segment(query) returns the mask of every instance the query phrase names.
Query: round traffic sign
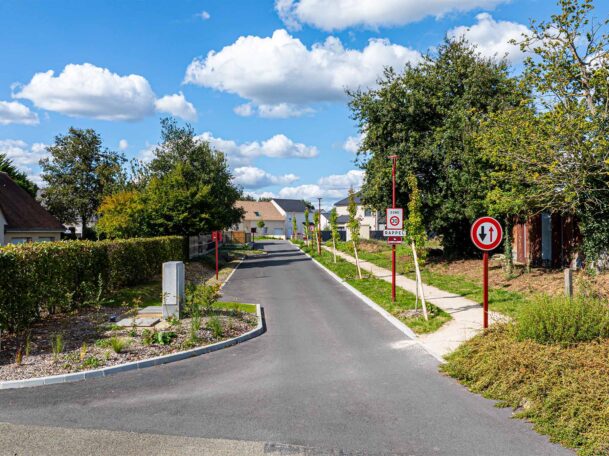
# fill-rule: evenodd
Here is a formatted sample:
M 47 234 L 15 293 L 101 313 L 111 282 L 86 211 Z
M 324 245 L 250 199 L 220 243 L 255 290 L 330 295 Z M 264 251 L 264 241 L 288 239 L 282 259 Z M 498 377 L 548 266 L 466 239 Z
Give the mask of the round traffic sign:
M 390 219 L 390 222 L 391 226 L 398 226 L 400 222 L 400 218 L 396 216 L 392 216 Z
M 503 235 L 503 231 L 500 223 L 495 219 L 491 217 L 481 217 L 472 224 L 470 234 L 472 241 L 480 250 L 487 251 L 493 250 L 501 244 Z

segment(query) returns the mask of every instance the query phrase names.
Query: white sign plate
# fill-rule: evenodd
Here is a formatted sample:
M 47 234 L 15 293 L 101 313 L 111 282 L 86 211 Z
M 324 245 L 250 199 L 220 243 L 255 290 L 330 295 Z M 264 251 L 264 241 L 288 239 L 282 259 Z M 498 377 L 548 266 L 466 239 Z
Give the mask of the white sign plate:
M 403 226 L 403 208 L 387 208 L 387 212 L 386 229 L 389 230 L 402 230 Z
M 397 236 L 402 237 L 404 236 L 404 231 L 400 229 L 387 229 L 383 231 L 384 236 L 387 237 L 393 237 Z

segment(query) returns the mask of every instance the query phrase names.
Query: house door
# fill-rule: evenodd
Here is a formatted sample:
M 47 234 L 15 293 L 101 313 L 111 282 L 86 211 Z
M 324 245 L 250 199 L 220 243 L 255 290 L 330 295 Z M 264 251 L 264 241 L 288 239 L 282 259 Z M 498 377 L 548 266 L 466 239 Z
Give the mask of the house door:
M 544 266 L 550 266 L 552 261 L 552 219 L 551 214 L 545 212 L 541 214 L 541 245 L 542 249 L 541 256 L 542 262 Z

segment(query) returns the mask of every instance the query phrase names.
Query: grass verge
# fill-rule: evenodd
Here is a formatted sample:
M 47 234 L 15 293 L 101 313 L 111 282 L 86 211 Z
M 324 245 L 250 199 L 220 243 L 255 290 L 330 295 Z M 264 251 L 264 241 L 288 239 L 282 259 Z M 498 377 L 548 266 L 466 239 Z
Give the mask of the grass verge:
M 421 273 L 422 279 L 425 284 L 436 287 L 448 292 L 458 294 L 482 305 L 482 285 L 475 283 L 463 276 L 442 274 L 422 267 Z M 514 318 L 521 308 L 530 304 L 530 300 L 521 293 L 499 289 L 490 288 L 489 293 L 489 304 L 491 309 Z M 387 269 L 391 269 L 391 251 L 389 247 L 379 243 L 378 251 L 371 252 L 362 250 L 357 253 L 361 259 Z M 402 274 L 414 280 L 414 268 L 410 251 L 405 244 L 401 244 L 396 248 L 397 264 L 397 273 Z M 353 248 L 351 243 L 341 242 L 337 244 L 337 250 L 353 255 Z
M 456 378 L 471 390 L 488 398 L 500 401 L 498 405 L 514 407 L 517 417 L 525 418 L 532 422 L 536 431 L 548 435 L 551 440 L 576 449 L 581 456 L 607 456 L 609 451 L 609 340 L 586 342 L 568 346 L 541 344 L 531 340 L 518 341 L 515 325 L 505 324 L 496 326 L 465 343 L 447 358 L 447 363 L 441 368 L 448 374 Z
M 236 310 L 253 314 L 256 314 L 256 304 L 251 304 L 235 302 L 227 302 L 219 301 L 214 304 L 213 308 L 220 310 Z
M 429 317 L 428 322 L 419 314 L 412 315 L 416 303 L 414 295 L 398 287 L 396 289 L 396 302 L 391 301 L 391 284 L 362 271 L 364 278 L 358 280 L 356 266 L 340 258 L 334 264 L 332 254 L 323 250 L 321 257 L 311 248 L 307 247 L 303 243 L 292 241 L 304 251 L 310 254 L 323 265 L 343 279 L 352 286 L 379 305 L 412 329 L 416 333 L 421 334 L 434 332 L 451 319 L 450 315 L 438 308 L 428 303 Z

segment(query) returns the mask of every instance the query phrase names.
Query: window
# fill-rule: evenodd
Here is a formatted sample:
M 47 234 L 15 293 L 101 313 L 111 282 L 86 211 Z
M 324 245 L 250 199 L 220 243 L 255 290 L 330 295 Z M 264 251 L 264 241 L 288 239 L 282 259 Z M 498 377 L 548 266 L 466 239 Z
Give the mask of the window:
M 31 238 L 12 238 L 10 242 L 13 244 L 21 244 L 29 242 L 31 242 Z
M 51 242 L 55 241 L 55 238 L 53 237 L 39 237 L 38 240 L 38 242 Z
M 260 213 L 257 211 L 254 212 L 254 213 L 256 217 L 260 217 Z
M 365 217 L 371 217 L 372 215 L 372 210 L 370 209 L 365 209 L 364 214 Z

